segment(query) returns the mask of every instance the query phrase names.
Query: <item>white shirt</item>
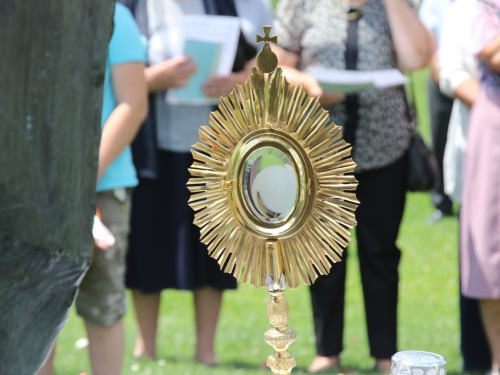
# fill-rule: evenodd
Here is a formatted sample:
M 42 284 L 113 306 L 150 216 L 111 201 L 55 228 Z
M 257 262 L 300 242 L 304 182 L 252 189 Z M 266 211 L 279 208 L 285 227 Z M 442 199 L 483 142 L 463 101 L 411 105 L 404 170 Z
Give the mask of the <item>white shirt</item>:
M 477 68 L 475 59 L 472 52 L 473 48 L 473 37 L 472 28 L 475 11 L 476 0 L 457 0 L 450 9 L 449 13 L 445 20 L 442 30 L 441 45 L 439 53 L 440 69 L 440 88 L 443 93 L 451 97 L 454 97 L 454 92 L 459 85 L 468 78 L 477 76 L 476 72 Z
M 167 102 L 167 94 L 165 90 L 155 93 L 155 104 L 157 139 L 158 148 L 162 150 L 184 153 L 190 152 L 191 147 L 199 140 L 199 127 L 207 124 L 212 105 L 201 105 L 195 106 L 182 104 L 178 105 L 172 105 Z M 192 15 L 205 14 L 204 4 L 202 0 L 147 0 L 148 25 L 150 37 L 148 49 L 149 64 L 153 65 L 176 55 L 176 51 L 180 51 L 182 46 L 179 32 L 181 17 L 187 14 Z
M 441 32 L 443 25 L 444 20 L 448 14 L 450 8 L 453 3 L 453 0 L 423 0 L 422 4 L 419 11 L 419 17 L 421 21 L 427 29 L 431 30 L 435 36 L 438 47 L 440 46 Z
M 440 68 L 440 89 L 446 95 L 453 97 L 455 91 L 460 84 L 471 77 L 477 77 L 477 65 L 473 53 L 473 21 L 475 16 L 476 0 L 455 0 L 443 25 L 441 39 L 441 47 L 439 52 Z M 446 147 L 443 162 L 444 191 L 455 201 L 460 202 L 461 198 L 463 179 L 463 161 L 466 148 L 466 138 L 470 112 L 467 106 L 459 100 L 455 98 L 449 124 Z
M 241 19 L 242 30 L 246 40 L 260 50 L 262 49 L 263 43 L 257 46 L 256 39 L 256 34 L 263 35 L 263 31 L 262 26 L 272 26 L 274 17 L 272 5 L 269 0 L 235 0 L 236 8 L 238 15 Z

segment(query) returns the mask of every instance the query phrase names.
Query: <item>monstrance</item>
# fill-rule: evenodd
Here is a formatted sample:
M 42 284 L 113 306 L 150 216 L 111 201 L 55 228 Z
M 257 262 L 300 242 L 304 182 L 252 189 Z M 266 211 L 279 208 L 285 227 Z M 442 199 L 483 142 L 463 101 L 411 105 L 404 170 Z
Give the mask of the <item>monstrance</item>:
M 196 211 L 194 223 L 201 229 L 201 241 L 208 246 L 209 255 L 217 260 L 222 269 L 245 283 L 250 283 L 259 288 L 266 286 L 270 294 L 267 311 L 272 328 L 265 333 L 265 341 L 275 348 L 275 353 L 268 357 L 267 364 L 275 374 L 289 374 L 296 365 L 295 358 L 288 353 L 288 347 L 295 339 L 296 333 L 288 327 L 289 306 L 283 295 L 287 284 L 293 290 L 303 283 L 309 285 L 319 276 L 329 273 L 331 262 L 340 261 L 343 250 L 351 240 L 349 228 L 356 226 L 354 211 L 359 203 L 355 195 L 357 182 L 353 174 L 356 165 L 350 156 L 352 148 L 342 138 L 341 128 L 330 121 L 328 112 L 321 108 L 318 98 L 308 97 L 302 86 L 290 87 L 278 65 L 277 57 L 271 50 L 269 42 L 277 43 L 277 36 L 269 37 L 271 27 L 264 26 L 265 36 L 257 36 L 257 42 L 264 42 L 263 50 L 257 57 L 257 65 L 243 86 L 239 85 L 226 97 L 221 97 L 218 110 L 210 114 L 208 125 L 200 127 L 200 142 L 193 146 L 192 153 L 195 161 L 189 170 L 192 176 L 187 185 L 192 194 L 188 204 Z

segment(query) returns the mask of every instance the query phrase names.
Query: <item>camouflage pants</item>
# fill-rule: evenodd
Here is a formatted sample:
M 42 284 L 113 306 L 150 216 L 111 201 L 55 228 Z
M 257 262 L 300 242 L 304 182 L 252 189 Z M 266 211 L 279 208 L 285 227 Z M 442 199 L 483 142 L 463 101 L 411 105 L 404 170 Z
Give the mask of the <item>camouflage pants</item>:
M 130 192 L 122 188 L 98 193 L 96 201 L 102 212 L 101 220 L 104 224 L 113 234 L 116 240 L 115 245 L 106 251 L 95 248 L 91 264 L 80 285 L 76 301 L 77 314 L 87 322 L 99 326 L 110 326 L 117 322 L 125 315 L 126 307 L 126 301 L 124 280 L 125 266 L 125 257 L 127 249 L 127 238 L 129 230 L 130 200 Z

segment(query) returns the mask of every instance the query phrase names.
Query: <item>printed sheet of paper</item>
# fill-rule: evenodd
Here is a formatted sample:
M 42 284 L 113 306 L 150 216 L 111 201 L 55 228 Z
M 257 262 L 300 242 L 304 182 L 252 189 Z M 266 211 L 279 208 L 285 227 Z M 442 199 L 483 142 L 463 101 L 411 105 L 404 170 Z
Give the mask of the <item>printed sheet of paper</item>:
M 372 88 L 383 88 L 400 85 L 407 83 L 408 79 L 401 71 L 394 69 L 367 71 L 362 71 L 340 70 L 315 67 L 311 67 L 307 71 L 314 76 L 324 91 L 329 92 L 335 92 L 347 94 L 353 93 Z
M 211 74 L 227 75 L 231 73 L 235 58 L 240 32 L 240 21 L 238 17 L 202 15 L 188 15 L 181 18 L 179 35 L 181 39 L 178 50 L 174 51 L 174 55 L 191 55 L 198 68 L 197 73 L 192 76 L 186 87 L 178 89 L 169 90 L 168 101 L 172 104 L 218 104 L 218 99 L 205 97 L 201 87 Z
M 216 104 L 219 99 L 209 98 L 203 92 L 203 83 L 207 81 L 210 75 L 216 74 L 219 64 L 221 56 L 222 44 L 193 40 L 186 40 L 184 51 L 186 55 L 192 56 L 194 62 L 197 66 L 197 71 L 190 77 L 188 85 L 184 87 L 169 90 L 169 102 L 173 104 Z

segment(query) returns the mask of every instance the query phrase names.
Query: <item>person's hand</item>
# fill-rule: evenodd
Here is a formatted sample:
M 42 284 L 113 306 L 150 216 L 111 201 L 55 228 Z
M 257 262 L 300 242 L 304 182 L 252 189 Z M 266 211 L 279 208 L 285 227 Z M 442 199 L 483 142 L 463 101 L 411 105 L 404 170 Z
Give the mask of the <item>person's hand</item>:
M 94 246 L 103 251 L 107 250 L 114 246 L 116 242 L 115 238 L 111 231 L 104 225 L 98 215 L 95 215 L 94 218 L 93 228 L 92 230 L 94 242 Z
M 154 92 L 171 88 L 184 87 L 189 81 L 190 76 L 196 72 L 197 68 L 190 56 L 180 56 L 165 60 L 150 67 L 146 68 L 145 73 L 148 84 L 149 92 Z
M 203 90 L 205 94 L 209 97 L 214 98 L 218 98 L 224 96 L 228 96 L 236 84 L 235 73 L 231 73 L 230 75 L 224 76 L 214 75 L 210 76 L 208 80 L 203 84 Z
M 309 96 L 315 97 L 319 97 L 319 102 L 323 107 L 327 107 L 337 103 L 344 99 L 344 94 L 333 92 L 324 92 L 320 86 L 315 78 L 311 75 L 307 74 L 304 80 L 304 87 Z
M 335 92 L 325 92 L 320 96 L 319 100 L 320 104 L 324 107 L 328 107 L 333 105 L 343 100 L 344 98 L 344 94 L 339 93 Z

